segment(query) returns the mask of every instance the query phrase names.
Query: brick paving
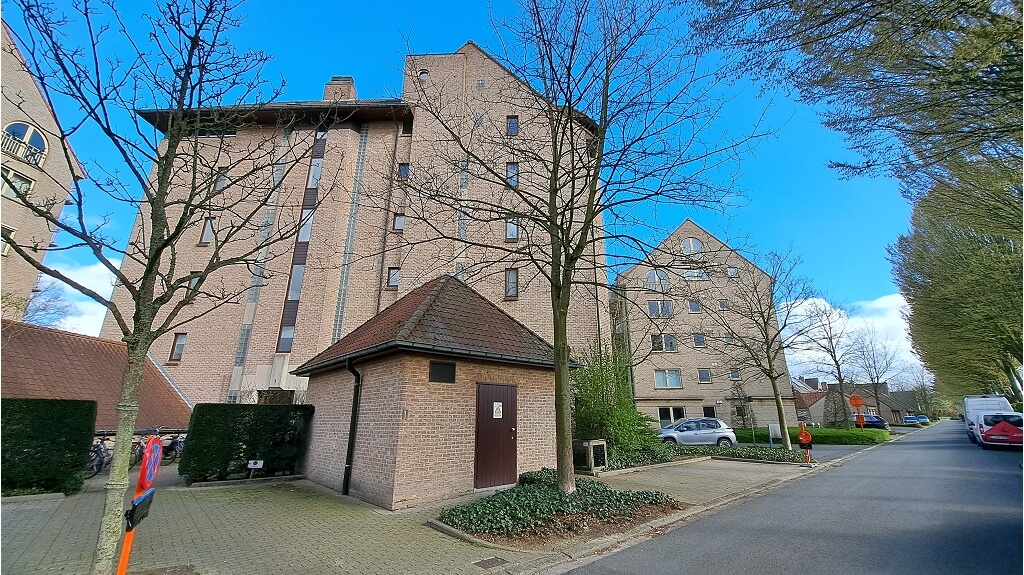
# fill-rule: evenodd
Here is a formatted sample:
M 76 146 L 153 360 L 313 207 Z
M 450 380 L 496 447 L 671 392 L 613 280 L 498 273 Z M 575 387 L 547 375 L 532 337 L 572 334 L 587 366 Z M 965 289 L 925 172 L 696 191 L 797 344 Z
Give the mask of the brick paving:
M 323 488 L 305 480 L 273 484 L 196 488 L 178 486 L 175 466 L 161 470 L 151 514 L 138 529 L 130 572 L 192 564 L 201 575 L 320 574 L 466 574 L 527 572 L 566 559 L 564 555 L 492 549 L 449 537 L 425 525 L 443 508 L 463 501 L 455 500 L 392 513 Z M 83 492 L 63 499 L 5 498 L 0 529 L 0 567 L 5 575 L 47 573 L 71 574 L 88 573 L 97 534 L 105 475 L 90 480 Z M 656 489 L 695 506 L 710 506 L 810 472 L 797 466 L 705 460 L 599 477 L 616 489 Z M 487 570 L 472 563 L 494 557 L 510 562 Z

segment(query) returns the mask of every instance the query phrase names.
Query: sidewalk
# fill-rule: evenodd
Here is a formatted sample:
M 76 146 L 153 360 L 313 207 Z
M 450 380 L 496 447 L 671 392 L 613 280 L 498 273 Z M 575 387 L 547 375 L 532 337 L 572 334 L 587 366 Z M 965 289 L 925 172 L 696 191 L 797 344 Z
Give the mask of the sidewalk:
M 389 512 L 333 492 L 304 480 L 272 484 L 191 488 L 177 485 L 174 466 L 162 469 L 151 514 L 138 529 L 132 556 L 131 572 L 192 564 L 201 575 L 298 574 L 434 574 L 529 573 L 614 544 L 615 537 L 582 545 L 562 553 L 545 553 L 483 547 L 445 535 L 425 525 L 442 509 L 465 500 L 447 501 L 410 510 Z M 104 496 L 101 476 L 91 481 L 83 492 L 63 499 L 4 498 L 0 536 L 0 567 L 5 575 L 39 573 L 88 574 Z M 599 479 L 619 489 L 659 489 L 694 507 L 662 522 L 676 522 L 695 513 L 766 489 L 814 471 L 794 465 L 778 465 L 704 459 L 628 473 L 603 474 Z

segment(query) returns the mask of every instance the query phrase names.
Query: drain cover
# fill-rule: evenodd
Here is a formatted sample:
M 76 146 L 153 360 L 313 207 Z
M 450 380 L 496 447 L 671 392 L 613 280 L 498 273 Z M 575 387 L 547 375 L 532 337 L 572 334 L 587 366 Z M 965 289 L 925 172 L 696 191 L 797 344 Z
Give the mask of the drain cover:
M 509 563 L 505 560 L 497 557 L 492 557 L 490 558 L 481 560 L 472 564 L 481 568 L 487 569 Z

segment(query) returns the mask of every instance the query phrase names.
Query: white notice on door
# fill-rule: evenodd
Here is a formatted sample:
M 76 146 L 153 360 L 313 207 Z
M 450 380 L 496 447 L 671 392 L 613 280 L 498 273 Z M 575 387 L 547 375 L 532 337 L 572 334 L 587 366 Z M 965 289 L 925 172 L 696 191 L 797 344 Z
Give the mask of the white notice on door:
M 493 418 L 497 419 L 501 419 L 503 417 L 502 413 L 502 409 L 503 405 L 502 402 L 493 402 Z

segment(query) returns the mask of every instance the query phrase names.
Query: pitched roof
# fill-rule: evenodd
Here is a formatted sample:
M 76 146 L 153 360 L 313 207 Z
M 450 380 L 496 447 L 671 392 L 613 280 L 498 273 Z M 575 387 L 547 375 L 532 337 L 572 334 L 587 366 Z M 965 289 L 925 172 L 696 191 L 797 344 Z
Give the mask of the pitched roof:
M 116 406 L 119 400 L 123 373 L 127 364 L 127 351 L 124 343 L 4 319 L 0 328 L 0 395 L 4 398 L 69 399 L 95 400 L 97 404 L 96 430 L 112 430 L 117 428 Z M 187 429 L 191 413 L 190 402 L 150 358 L 145 368 L 139 399 L 140 409 L 135 429 L 167 428 Z
M 313 373 L 340 367 L 347 361 L 403 350 L 416 351 L 548 367 L 553 366 L 554 354 L 552 346 L 464 283 L 450 275 L 443 275 L 415 289 L 292 372 L 296 375 L 307 376 Z
M 800 396 L 808 408 L 812 406 L 827 396 L 829 392 L 823 391 L 818 391 L 806 392 L 794 390 L 794 393 Z

